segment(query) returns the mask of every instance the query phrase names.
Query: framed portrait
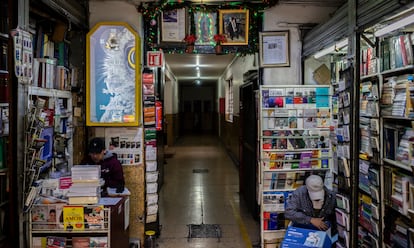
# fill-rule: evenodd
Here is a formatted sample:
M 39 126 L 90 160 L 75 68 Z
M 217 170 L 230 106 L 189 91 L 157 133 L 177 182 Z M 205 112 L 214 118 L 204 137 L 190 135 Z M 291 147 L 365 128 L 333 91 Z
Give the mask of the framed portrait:
M 223 45 L 248 45 L 249 17 L 249 10 L 219 10 L 219 33 L 226 35 L 227 41 L 221 44 Z
M 259 32 L 260 67 L 285 67 L 290 66 L 290 59 L 289 36 L 289 31 L 279 31 L 275 32 Z
M 182 42 L 185 37 L 186 33 L 186 11 L 185 8 L 175 9 L 161 12 L 161 42 Z
M 87 34 L 87 51 L 86 58 L 87 62 L 86 71 L 87 75 L 86 100 L 87 104 L 86 109 L 86 122 L 87 126 L 138 126 L 141 119 L 141 113 L 140 108 L 141 96 L 140 41 L 137 34 L 127 23 L 119 22 L 102 22 L 95 25 Z
M 194 15 L 195 30 L 197 39 L 195 44 L 198 45 L 214 45 L 215 43 L 214 39 L 214 35 L 217 34 L 217 13 L 209 12 L 195 12 Z

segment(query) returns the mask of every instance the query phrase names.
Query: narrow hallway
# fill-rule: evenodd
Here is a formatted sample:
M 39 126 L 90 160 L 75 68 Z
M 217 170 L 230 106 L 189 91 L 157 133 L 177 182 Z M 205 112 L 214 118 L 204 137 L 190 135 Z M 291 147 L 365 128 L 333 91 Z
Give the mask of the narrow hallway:
M 259 225 L 247 211 L 243 200 L 239 195 L 239 179 L 238 170 L 219 141 L 217 137 L 209 135 L 196 135 L 182 137 L 172 149 L 174 156 L 167 158 L 165 166 L 164 183 L 161 189 L 159 203 L 161 234 L 158 240 L 158 248 L 172 248 L 199 247 L 205 248 L 224 247 L 229 248 L 254 247 L 260 242 Z M 222 238 L 217 238 L 216 233 Z M 189 229 L 193 230 L 190 235 Z M 196 234 L 201 229 L 201 233 Z M 212 231 L 210 227 L 214 227 Z

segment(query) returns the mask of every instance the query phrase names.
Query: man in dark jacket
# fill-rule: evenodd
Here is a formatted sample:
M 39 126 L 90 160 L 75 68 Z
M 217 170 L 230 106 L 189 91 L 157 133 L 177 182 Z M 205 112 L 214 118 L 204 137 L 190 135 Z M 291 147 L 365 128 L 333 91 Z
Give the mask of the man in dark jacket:
M 117 191 L 123 191 L 125 184 L 122 165 L 117 158 L 116 154 L 115 154 L 108 150 L 106 150 L 104 140 L 100 138 L 94 138 L 89 142 L 88 151 L 88 156 L 81 164 L 92 164 L 101 166 L 101 178 L 103 178 L 105 182 L 103 187 L 104 191 L 108 187 L 113 188 L 117 188 Z
M 293 222 L 293 224 L 299 227 L 312 227 L 312 224 L 316 230 L 317 229 L 325 231 L 332 225 L 332 226 L 335 231 L 335 217 L 336 197 L 334 192 L 326 188 L 321 177 L 317 175 L 310 175 L 306 180 L 305 185 L 297 188 L 287 200 L 287 204 L 285 212 L 285 217 Z

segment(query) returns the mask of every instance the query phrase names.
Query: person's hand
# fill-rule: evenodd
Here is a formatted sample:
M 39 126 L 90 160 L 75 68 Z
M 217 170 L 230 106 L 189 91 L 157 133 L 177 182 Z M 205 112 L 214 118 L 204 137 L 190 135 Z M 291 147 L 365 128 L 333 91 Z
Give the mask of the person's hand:
M 321 218 L 311 218 L 311 221 L 310 221 L 312 225 L 313 225 L 320 230 L 324 231 L 328 229 L 328 227 L 326 223 L 325 224 L 324 219 L 323 217 Z

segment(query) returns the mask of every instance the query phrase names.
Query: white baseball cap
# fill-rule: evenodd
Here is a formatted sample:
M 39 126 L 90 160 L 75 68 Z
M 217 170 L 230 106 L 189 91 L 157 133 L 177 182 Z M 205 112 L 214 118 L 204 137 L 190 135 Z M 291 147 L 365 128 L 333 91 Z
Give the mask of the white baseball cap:
M 323 180 L 320 176 L 316 175 L 310 175 L 306 180 L 306 185 L 310 199 L 313 201 L 322 201 L 323 203 L 325 193 L 324 189 L 324 185 Z

